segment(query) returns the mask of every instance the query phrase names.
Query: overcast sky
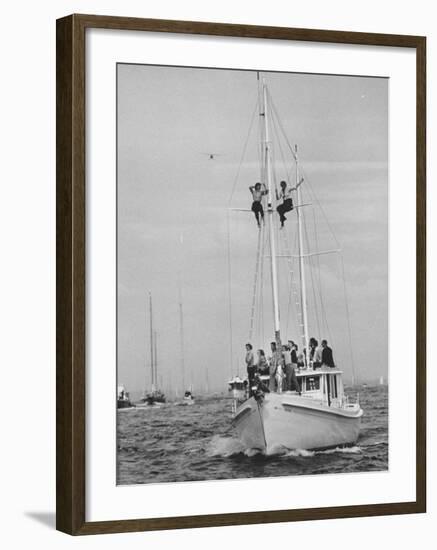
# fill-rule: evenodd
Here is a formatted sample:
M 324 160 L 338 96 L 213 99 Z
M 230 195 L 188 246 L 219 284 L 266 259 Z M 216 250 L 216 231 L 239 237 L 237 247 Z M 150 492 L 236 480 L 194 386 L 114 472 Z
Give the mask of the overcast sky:
M 186 379 L 191 379 L 197 393 L 205 388 L 207 373 L 211 390 L 223 390 L 231 372 L 244 372 L 244 345 L 248 341 L 258 232 L 252 213 L 230 212 L 233 365 L 231 369 L 228 291 L 227 224 L 229 200 L 233 208 L 250 208 L 251 201 L 248 186 L 259 180 L 257 116 L 253 119 L 258 94 L 256 72 L 133 65 L 118 65 L 118 378 L 131 392 L 142 391 L 150 381 L 149 323 L 147 298 L 149 290 L 153 297 L 155 324 L 158 334 L 158 367 L 165 389 L 181 388 L 178 280 L 182 290 L 184 314 Z M 298 143 L 300 162 L 306 178 L 303 200 L 315 206 L 305 208 L 307 248 L 314 252 L 316 236 L 319 250 L 342 248 L 350 314 L 355 372 L 359 379 L 368 380 L 387 375 L 388 269 L 388 80 L 377 78 L 296 74 L 262 73 L 291 144 Z M 341 263 L 338 253 L 319 257 L 321 271 L 308 273 L 310 335 L 330 340 L 338 364 L 350 379 L 351 362 Z M 299 341 L 294 302 L 289 303 L 288 260 L 279 258 L 282 338 Z M 252 345 L 268 350 L 273 335 L 267 258 L 264 275 L 263 332 L 259 326 Z M 284 139 L 274 148 L 276 180 L 289 179 L 290 155 L 286 158 L 286 145 Z M 285 234 L 291 248 L 295 243 L 296 213 L 289 214 Z M 325 317 L 313 313 L 322 308 L 318 288 L 322 288 Z M 327 220 L 313 198 L 313 191 L 323 207 Z M 279 238 L 280 252 L 285 252 L 285 239 Z M 203 153 L 221 153 L 212 161 Z

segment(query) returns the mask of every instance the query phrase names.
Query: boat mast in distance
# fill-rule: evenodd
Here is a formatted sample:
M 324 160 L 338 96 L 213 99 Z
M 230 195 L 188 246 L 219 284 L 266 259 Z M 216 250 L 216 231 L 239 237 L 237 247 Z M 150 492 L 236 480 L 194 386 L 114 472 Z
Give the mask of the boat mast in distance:
M 183 310 L 182 287 L 182 277 L 181 270 L 179 270 L 178 275 L 178 299 L 179 319 L 180 341 L 180 361 L 181 373 L 182 393 L 184 393 L 186 389 L 185 384 L 185 357 L 184 334 L 184 325 Z M 180 236 L 181 254 L 181 260 L 180 265 L 182 265 L 183 253 L 183 235 L 181 232 Z
M 184 334 L 183 311 L 183 306 L 181 292 L 179 287 L 179 304 L 180 338 L 180 358 L 181 372 L 182 386 L 184 392 L 185 390 L 185 371 L 184 348 Z
M 158 382 L 158 374 L 157 345 L 157 332 L 158 331 L 154 330 L 154 372 L 154 377 L 156 388 L 160 386 Z
M 154 362 L 154 353 L 153 330 L 153 323 L 152 300 L 152 295 L 149 290 L 149 318 L 150 340 L 150 359 L 151 381 L 151 387 L 152 393 L 155 389 Z

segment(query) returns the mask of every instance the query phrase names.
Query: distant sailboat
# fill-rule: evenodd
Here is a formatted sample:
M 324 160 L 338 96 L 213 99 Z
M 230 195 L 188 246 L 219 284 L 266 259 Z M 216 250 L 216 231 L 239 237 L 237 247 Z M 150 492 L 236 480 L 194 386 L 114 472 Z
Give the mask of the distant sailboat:
M 384 377 L 382 376 L 380 376 L 379 381 L 379 385 L 384 385 Z
M 190 380 L 190 388 L 186 390 L 185 371 L 185 353 L 184 330 L 184 321 L 183 302 L 182 293 L 181 274 L 179 273 L 178 289 L 179 297 L 178 301 L 179 317 L 180 341 L 180 361 L 181 375 L 182 391 L 184 391 L 183 401 L 178 404 L 182 405 L 190 405 L 194 404 L 193 388 Z M 180 238 L 180 243 L 182 248 L 183 242 L 183 236 L 181 233 Z
M 182 299 L 182 295 L 180 291 L 179 305 L 179 309 L 180 329 L 180 342 L 181 348 L 180 353 L 181 367 L 182 383 L 182 387 L 185 388 L 185 362 L 184 329 L 183 306 Z M 186 405 L 190 405 L 194 404 L 194 399 L 192 385 L 191 383 L 189 389 L 185 391 L 182 402 L 179 404 Z
M 166 399 L 164 393 L 158 387 L 158 375 L 157 352 L 157 331 L 154 330 L 153 323 L 152 295 L 149 291 L 149 319 L 150 341 L 150 359 L 151 381 L 151 390 L 145 393 L 145 397 L 141 400 L 149 405 L 153 405 L 156 403 L 165 403 Z

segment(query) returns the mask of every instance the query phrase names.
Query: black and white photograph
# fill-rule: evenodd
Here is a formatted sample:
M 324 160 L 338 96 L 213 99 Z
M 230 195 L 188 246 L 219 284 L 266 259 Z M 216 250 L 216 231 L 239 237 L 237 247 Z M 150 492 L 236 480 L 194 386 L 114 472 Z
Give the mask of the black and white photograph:
M 316 550 L 333 550 L 348 543 L 356 550 L 384 549 L 411 550 L 420 538 L 433 540 L 437 516 L 435 419 L 433 337 L 437 330 L 437 258 L 437 202 L 435 149 L 437 109 L 430 108 L 437 90 L 437 40 L 433 3 L 420 0 L 402 10 L 395 0 L 362 5 L 343 0 L 298 2 L 165 0 L 157 2 L 83 0 L 33 3 L 20 0 L 4 4 L 2 114 L 3 146 L 1 311 L 4 409 L 2 431 L 2 539 L 4 548 L 83 549 L 134 550 L 147 548 L 213 550 L 279 545 Z
M 389 470 L 388 349 L 388 204 L 388 79 L 371 75 L 355 76 L 117 63 L 117 485 L 331 474 L 351 474 Z

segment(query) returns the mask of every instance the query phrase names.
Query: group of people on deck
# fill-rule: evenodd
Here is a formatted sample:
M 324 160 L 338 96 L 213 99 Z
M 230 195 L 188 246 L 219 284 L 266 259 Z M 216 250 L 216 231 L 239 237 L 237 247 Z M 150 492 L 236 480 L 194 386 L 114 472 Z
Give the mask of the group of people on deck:
M 280 392 L 287 391 L 295 391 L 301 394 L 301 388 L 295 372 L 306 367 L 317 369 L 323 367 L 335 368 L 332 349 L 328 345 L 327 339 L 322 340 L 320 345 L 313 336 L 309 341 L 308 348 L 309 348 L 308 363 L 305 349 L 299 352 L 297 344 L 290 340 L 279 349 L 276 342 L 271 342 L 271 356 L 266 358 L 264 350 L 258 348 L 256 361 L 253 350 L 253 346 L 249 343 L 246 344 L 246 362 L 249 387 L 251 389 L 255 383 L 260 383 L 259 375 L 269 375 L 269 384 L 262 389 L 269 391 Z
M 289 186 L 286 181 L 280 181 L 280 190 L 276 189 L 275 192 L 278 204 L 276 210 L 278 213 L 280 220 L 281 227 L 282 229 L 287 218 L 286 218 L 285 213 L 290 212 L 293 208 L 292 192 L 297 190 L 299 186 L 303 183 L 304 179 L 302 178 L 295 187 Z M 251 209 L 254 213 L 258 227 L 261 227 L 261 222 L 264 222 L 264 216 L 263 197 L 269 194 L 266 185 L 263 183 L 258 182 L 253 186 L 249 187 L 253 200 Z

